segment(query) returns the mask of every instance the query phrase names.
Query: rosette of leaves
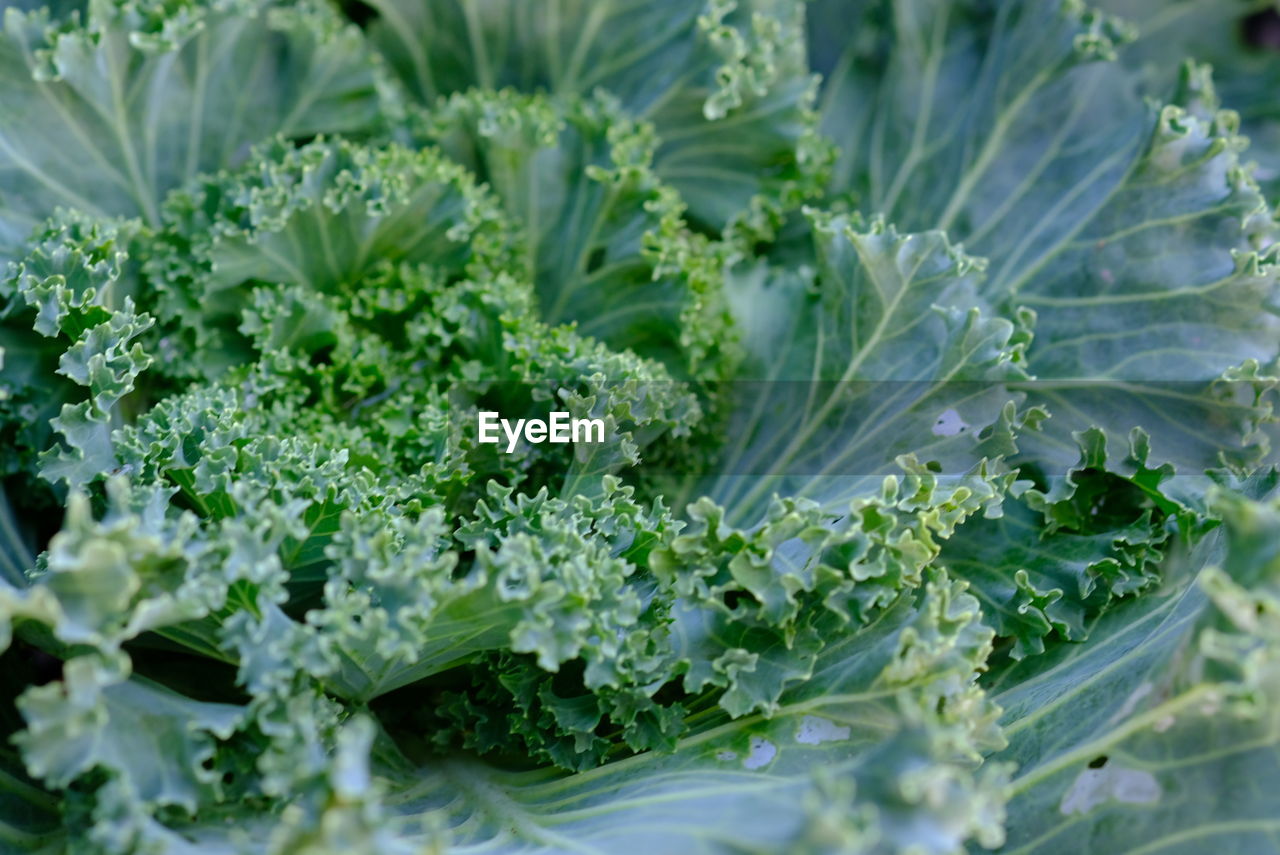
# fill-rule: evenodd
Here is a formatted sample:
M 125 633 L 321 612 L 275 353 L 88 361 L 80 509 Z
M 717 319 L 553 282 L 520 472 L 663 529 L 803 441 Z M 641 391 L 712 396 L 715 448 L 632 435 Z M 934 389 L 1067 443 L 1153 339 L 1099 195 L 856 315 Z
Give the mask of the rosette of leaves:
M 366 3 L 106 0 L 44 4 L 0 5 L 0 767 L 0 850 L 46 853 L 788 852 L 941 855 L 964 852 L 1276 852 L 1278 475 L 1272 466 L 1278 305 L 1267 76 L 1275 72 L 1261 4 L 955 0 L 711 0 L 680 3 L 372 0 Z M 477 413 L 539 418 L 552 409 L 604 421 L 604 443 L 479 443 Z

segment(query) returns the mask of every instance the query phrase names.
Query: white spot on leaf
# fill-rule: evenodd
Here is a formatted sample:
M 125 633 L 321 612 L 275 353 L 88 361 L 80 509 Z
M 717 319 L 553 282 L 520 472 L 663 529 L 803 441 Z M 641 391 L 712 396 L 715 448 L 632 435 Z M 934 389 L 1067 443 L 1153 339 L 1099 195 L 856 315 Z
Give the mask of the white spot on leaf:
M 1082 771 L 1064 795 L 1059 810 L 1065 815 L 1090 813 L 1095 807 L 1110 801 L 1134 804 L 1153 804 L 1161 798 L 1162 790 L 1160 784 L 1150 772 L 1109 764 L 1099 768 L 1088 768 Z
M 954 408 L 948 408 L 938 418 L 932 428 L 932 434 L 939 436 L 954 436 L 964 431 L 969 427 Z
M 848 739 L 851 733 L 849 726 L 840 726 L 827 719 L 813 716 L 803 716 L 796 734 L 796 741 L 805 744 L 816 745 L 824 742 Z
M 752 770 L 761 768 L 769 764 L 777 754 L 777 747 L 770 741 L 761 737 L 752 737 L 750 741 L 749 752 L 742 765 L 747 769 Z
M 1122 720 L 1126 718 L 1136 709 L 1137 705 L 1153 691 L 1154 687 L 1150 682 L 1144 682 L 1137 687 L 1124 702 L 1122 706 L 1114 715 L 1111 720 L 1116 721 Z
M 726 762 L 731 761 L 737 758 L 737 753 L 733 751 L 726 751 L 717 752 L 716 757 L 717 761 Z

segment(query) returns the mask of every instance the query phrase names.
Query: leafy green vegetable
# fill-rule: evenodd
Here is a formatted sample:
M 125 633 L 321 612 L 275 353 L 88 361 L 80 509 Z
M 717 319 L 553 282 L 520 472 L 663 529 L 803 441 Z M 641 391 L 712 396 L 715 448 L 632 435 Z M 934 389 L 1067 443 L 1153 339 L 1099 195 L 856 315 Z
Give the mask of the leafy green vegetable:
M 416 0 L 377 0 L 368 4 L 376 13 L 368 28 L 370 39 L 415 99 L 429 105 L 441 96 L 477 87 L 587 95 L 601 88 L 611 93 L 632 117 L 651 123 L 658 133 L 655 169 L 678 190 L 698 221 L 715 227 L 736 220 L 757 225 L 772 212 L 812 189 L 827 159 L 826 147 L 812 136 L 813 79 L 805 60 L 802 5 L 788 0 L 635 3 L 622 0 L 555 2 L 544 6 L 511 0 L 420 2 Z
M 488 852 L 1107 853 L 1276 853 L 1280 748 L 1280 470 L 1272 465 L 1280 355 L 1275 167 L 1278 15 L 1263 3 L 1042 0 L 700 0 L 696 2 L 112 0 L 42 4 L 3 5 L 0 65 L 0 850 L 70 855 Z M 598 442 L 484 441 L 482 413 L 525 424 L 555 411 L 601 426 Z
M 997 757 L 1018 762 L 1020 771 L 1011 784 L 1009 810 L 1025 818 L 1009 839 L 1008 851 L 1074 851 L 1076 835 L 1108 833 L 1095 844 L 1132 851 L 1144 846 L 1173 850 L 1184 843 L 1220 846 L 1226 851 L 1268 851 L 1274 829 L 1273 800 L 1261 786 L 1274 765 L 1276 744 L 1276 506 L 1221 495 L 1226 526 L 1163 564 L 1166 577 L 1161 589 L 1125 603 L 1094 622 L 1084 645 L 1062 645 L 1048 655 L 994 669 L 988 679 L 996 701 L 1005 709 L 1009 747 Z M 1174 801 L 1179 792 L 1195 798 Z
M 297 139 L 324 133 L 368 133 L 390 116 L 379 92 L 381 76 L 371 51 L 358 32 L 321 3 L 286 5 L 251 1 L 208 5 L 93 2 L 83 13 L 83 24 L 50 21 L 47 11 L 6 10 L 0 46 L 0 78 L 3 84 L 4 201 L 0 218 L 0 252 L 8 256 L 57 205 L 87 214 L 139 216 L 150 225 L 158 225 L 164 195 L 199 172 L 244 160 L 250 146 L 274 133 Z

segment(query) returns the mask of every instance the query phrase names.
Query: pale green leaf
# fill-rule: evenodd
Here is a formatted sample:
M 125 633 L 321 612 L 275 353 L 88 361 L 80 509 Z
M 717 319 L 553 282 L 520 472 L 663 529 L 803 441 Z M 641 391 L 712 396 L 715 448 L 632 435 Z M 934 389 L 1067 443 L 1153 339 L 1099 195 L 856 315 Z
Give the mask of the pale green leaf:
M 299 138 L 321 133 L 370 131 L 378 124 L 378 75 L 360 35 L 322 4 L 277 5 L 256 0 L 163 8 L 146 2 L 93 0 L 83 21 L 50 27 L 47 14 L 6 9 L 0 44 L 0 257 L 4 257 L 59 205 L 87 214 L 140 216 L 153 226 L 159 223 L 161 201 L 170 190 L 199 173 L 242 162 L 251 146 L 275 134 Z

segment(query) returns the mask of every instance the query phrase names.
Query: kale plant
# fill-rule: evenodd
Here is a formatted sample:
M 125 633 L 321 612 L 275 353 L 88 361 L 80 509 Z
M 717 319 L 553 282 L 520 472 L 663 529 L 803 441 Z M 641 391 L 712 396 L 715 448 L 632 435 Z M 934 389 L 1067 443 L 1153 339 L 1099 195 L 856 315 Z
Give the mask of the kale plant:
M 0 0 L 0 850 L 54 855 L 414 855 L 418 853 L 829 853 L 842 855 L 1280 853 L 1280 479 L 1273 456 L 1280 355 L 1280 12 L 1246 0 L 780 0 Z M 483 441 L 484 413 L 528 421 L 555 411 L 601 426 L 594 442 Z

